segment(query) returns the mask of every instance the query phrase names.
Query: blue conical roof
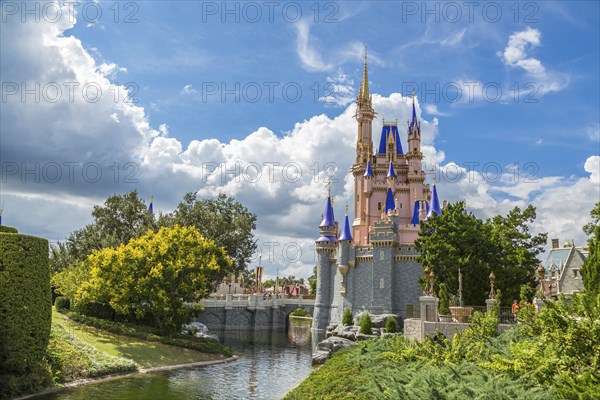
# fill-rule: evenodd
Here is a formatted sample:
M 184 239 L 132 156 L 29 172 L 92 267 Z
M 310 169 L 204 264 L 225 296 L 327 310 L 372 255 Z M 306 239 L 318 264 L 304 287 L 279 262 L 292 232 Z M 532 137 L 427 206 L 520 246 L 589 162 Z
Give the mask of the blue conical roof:
M 429 210 L 427 214 L 427 218 L 432 217 L 434 212 L 438 216 L 442 214 L 441 213 L 440 203 L 439 203 L 436 186 L 434 183 L 432 190 L 431 200 L 430 205 L 431 205 Z
M 399 132 L 397 126 L 384 125 L 382 129 L 382 133 L 380 139 L 379 147 L 378 152 L 380 154 L 387 154 L 387 140 L 389 135 L 392 134 L 395 136 L 396 146 L 396 155 L 402 155 L 403 153 L 402 145 L 401 144 Z
M 396 176 L 392 162 L 390 162 L 389 165 L 387 177 L 396 177 Z
M 331 227 L 335 226 L 335 219 L 333 209 L 331 203 L 331 198 L 332 197 L 328 196 L 325 210 L 323 215 L 323 219 L 320 225 L 320 227 Z
M 385 213 L 386 213 L 390 210 L 394 210 L 395 208 L 395 201 L 393 197 L 392 189 L 390 188 L 388 188 L 385 206 Z
M 419 224 L 419 212 L 420 208 L 421 200 L 416 200 L 414 204 L 413 214 L 411 222 L 414 226 L 415 225 Z
M 374 177 L 370 161 L 367 161 L 366 172 L 365 170 L 364 176 L 367 177 Z
M 341 241 L 347 240 L 348 241 L 352 241 L 351 229 L 350 228 L 348 215 L 346 213 L 344 226 L 340 236 L 339 239 Z

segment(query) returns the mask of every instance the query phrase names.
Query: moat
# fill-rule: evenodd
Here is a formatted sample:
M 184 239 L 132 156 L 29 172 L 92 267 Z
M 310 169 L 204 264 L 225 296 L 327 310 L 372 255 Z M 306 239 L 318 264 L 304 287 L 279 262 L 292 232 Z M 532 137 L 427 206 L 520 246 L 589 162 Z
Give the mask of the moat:
M 295 387 L 312 372 L 311 355 L 317 339 L 307 326 L 290 326 L 289 331 L 270 331 L 217 333 L 222 342 L 232 348 L 240 358 L 236 361 L 209 366 L 157 373 L 141 374 L 126 378 L 90 384 L 48 395 L 36 397 L 36 399 L 53 400 L 133 400 L 142 399 L 146 400 L 231 399 L 280 399 L 289 391 Z

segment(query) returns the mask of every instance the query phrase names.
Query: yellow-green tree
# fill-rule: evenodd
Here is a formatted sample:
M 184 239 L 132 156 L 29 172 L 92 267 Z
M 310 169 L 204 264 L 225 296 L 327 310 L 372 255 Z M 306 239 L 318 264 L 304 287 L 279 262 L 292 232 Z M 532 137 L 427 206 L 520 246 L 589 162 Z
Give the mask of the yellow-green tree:
M 176 333 L 191 317 L 199 301 L 208 295 L 216 281 L 220 281 L 232 263 L 223 248 L 218 246 L 211 240 L 206 239 L 193 227 L 183 227 L 176 225 L 170 228 L 162 228 L 157 232 L 150 231 L 144 235 L 116 248 L 109 248 L 93 252 L 86 261 L 89 271 L 89 279 L 81 285 L 75 296 L 77 301 L 83 304 L 91 301 L 107 303 L 118 313 L 126 315 L 133 313 L 139 318 L 149 313 L 164 334 Z

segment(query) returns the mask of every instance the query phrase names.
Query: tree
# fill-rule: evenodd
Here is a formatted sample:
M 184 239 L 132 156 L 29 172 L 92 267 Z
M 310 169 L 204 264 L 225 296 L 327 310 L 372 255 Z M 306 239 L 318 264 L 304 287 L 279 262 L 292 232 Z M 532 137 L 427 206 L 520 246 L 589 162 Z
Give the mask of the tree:
M 119 314 L 128 315 L 132 313 L 139 317 L 150 314 L 163 334 L 172 334 L 179 331 L 181 325 L 189 320 L 195 310 L 189 305 L 196 304 L 214 290 L 227 274 L 232 262 L 227 256 L 225 250 L 210 240 L 205 238 L 193 227 L 183 227 L 176 225 L 171 228 L 162 227 L 158 232 L 150 231 L 138 238 L 131 239 L 127 244 L 94 252 L 86 261 L 89 269 L 89 277 L 77 291 L 75 297 L 79 303 L 96 302 L 107 303 Z
M 256 228 L 256 215 L 250 212 L 245 206 L 224 194 L 220 194 L 217 198 L 198 200 L 194 193 L 187 193 L 174 211 L 160 217 L 158 222 L 159 226 L 172 226 L 177 224 L 183 226 L 194 226 L 206 238 L 214 241 L 217 245 L 225 248 L 229 257 L 233 262 L 230 272 L 238 274 L 246 270 L 251 257 L 255 253 L 257 246 L 253 233 Z
M 536 257 L 543 252 L 547 239 L 547 233 L 541 233 L 532 237 L 528 227 L 536 218 L 536 208 L 530 205 L 522 211 L 517 207 L 510 211 L 506 217 L 500 216 L 494 217 L 487 222 L 491 224 L 491 241 L 494 248 L 493 257 L 490 263 L 496 277 L 495 285 L 502 289 L 507 303 L 519 298 L 520 292 L 519 285 L 526 285 L 531 288 L 535 288 L 535 271 L 540 262 Z
M 592 221 L 584 226 L 583 231 L 590 236 L 588 240 L 589 254 L 582 267 L 582 276 L 584 287 L 586 292 L 592 295 L 600 293 L 600 220 L 600 202 L 597 202 L 591 212 Z
M 415 241 L 415 247 L 420 252 L 419 261 L 428 266 L 435 272 L 437 283 L 445 283 L 450 293 L 458 293 L 458 272 L 460 267 L 463 278 L 463 300 L 465 304 L 472 305 L 483 304 L 489 290 L 485 284 L 488 280 L 490 268 L 489 263 L 492 257 L 493 247 L 490 241 L 491 227 L 471 214 L 466 214 L 463 201 L 447 206 L 442 215 L 429 218 L 421 223 L 420 230 L 420 238 Z
M 65 242 L 50 247 L 50 270 L 53 275 L 67 268 L 74 267 L 80 262 L 86 259 L 93 251 L 125 244 L 134 237 L 139 237 L 148 230 L 157 228 L 153 213 L 147 212 L 147 206 L 139 197 L 135 190 L 124 195 L 112 195 L 106 199 L 103 206 L 94 206 L 92 213 L 94 222 L 69 234 Z
M 372 330 L 372 320 L 370 314 L 366 311 L 362 316 L 360 322 L 360 333 L 365 334 L 371 335 L 373 333 Z
M 461 270 L 463 282 L 463 300 L 466 305 L 482 305 L 489 294 L 489 275 L 493 270 L 496 276 L 496 287 L 503 289 L 506 302 L 518 298 L 520 285 L 535 286 L 535 267 L 539 262 L 536 257 L 542 252 L 547 239 L 546 232 L 533 236 L 529 230 L 529 224 L 535 220 L 537 210 L 531 205 L 522 211 L 517 206 L 505 216 L 499 216 L 483 221 L 465 212 L 463 201 L 448 205 L 442 215 L 432 217 L 421 223 L 420 238 L 416 240 L 415 247 L 421 254 L 419 259 L 424 265 L 428 265 L 435 273 L 438 284 L 444 283 L 450 293 L 458 293 L 458 270 Z
M 346 326 L 354 325 L 352 324 L 354 323 L 353 318 L 352 311 L 350 307 L 346 308 L 343 314 L 342 320 L 342 324 Z
M 310 293 L 311 295 L 315 295 L 316 294 L 317 280 L 317 268 L 316 264 L 313 268 L 313 273 L 308 279 L 308 280 L 310 287 Z
M 275 279 L 268 279 L 264 281 L 262 285 L 265 288 L 270 288 L 275 286 Z
M 386 320 L 386 332 L 389 333 L 396 333 L 397 331 L 397 323 L 396 318 L 392 316 L 388 316 Z

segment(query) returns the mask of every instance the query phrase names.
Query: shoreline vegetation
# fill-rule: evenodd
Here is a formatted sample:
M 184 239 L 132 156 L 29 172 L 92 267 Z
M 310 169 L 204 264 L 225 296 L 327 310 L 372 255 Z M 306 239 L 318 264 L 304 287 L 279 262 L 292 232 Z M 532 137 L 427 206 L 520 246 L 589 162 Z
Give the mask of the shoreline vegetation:
M 162 337 L 154 333 L 152 328 L 144 327 L 87 317 L 73 312 L 65 314 L 60 313 L 53 308 L 51 336 L 45 364 L 50 379 L 47 386 L 40 390 L 20 395 L 14 399 L 27 399 L 87 384 L 128 377 L 133 375 L 196 367 L 232 361 L 238 359 L 232 350 L 218 342 L 212 340 L 177 334 L 173 337 Z
M 286 394 L 283 400 L 308 399 L 438 399 L 491 398 L 504 400 L 521 399 L 535 400 L 566 399 L 592 400 L 600 398 L 600 295 L 575 295 L 570 298 L 547 302 L 537 315 L 531 306 L 524 308 L 518 312 L 519 323 L 501 335 L 497 333 L 498 318 L 494 311 L 484 314 L 477 312 L 473 315 L 468 328 L 450 341 L 440 332 L 422 342 L 407 339 L 401 335 L 370 339 L 336 353 L 298 386 Z

